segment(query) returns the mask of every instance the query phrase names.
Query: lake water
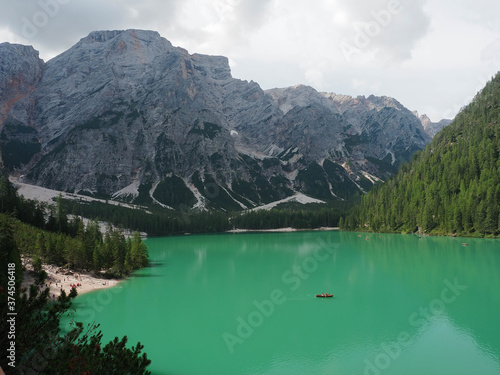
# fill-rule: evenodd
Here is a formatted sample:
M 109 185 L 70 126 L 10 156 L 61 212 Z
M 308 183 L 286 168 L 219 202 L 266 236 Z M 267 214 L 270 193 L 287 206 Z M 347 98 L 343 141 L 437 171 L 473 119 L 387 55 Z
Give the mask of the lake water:
M 427 237 L 422 238 L 412 235 L 365 234 L 332 231 L 318 232 L 207 235 L 147 239 L 152 267 L 141 270 L 115 288 L 79 296 L 76 301 L 76 320 L 100 323 L 107 342 L 115 336 L 128 335 L 130 344 L 142 343 L 152 363 L 149 369 L 155 374 L 191 375 L 204 374 L 256 375 L 273 374 L 293 375 L 316 374 L 432 374 L 441 375 L 500 374 L 500 241 L 494 240 Z M 316 293 L 333 293 L 335 298 L 315 298 Z

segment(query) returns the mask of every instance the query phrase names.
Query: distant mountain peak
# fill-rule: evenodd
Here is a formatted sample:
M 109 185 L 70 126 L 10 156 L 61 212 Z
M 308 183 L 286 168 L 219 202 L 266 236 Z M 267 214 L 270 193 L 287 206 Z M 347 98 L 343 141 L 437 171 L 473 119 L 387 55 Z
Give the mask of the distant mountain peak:
M 419 115 L 417 111 L 412 112 L 420 121 L 425 131 L 430 137 L 434 137 L 443 127 L 447 126 L 452 123 L 453 120 L 447 119 L 443 119 L 436 123 L 437 122 L 432 122 L 432 120 L 425 114 Z

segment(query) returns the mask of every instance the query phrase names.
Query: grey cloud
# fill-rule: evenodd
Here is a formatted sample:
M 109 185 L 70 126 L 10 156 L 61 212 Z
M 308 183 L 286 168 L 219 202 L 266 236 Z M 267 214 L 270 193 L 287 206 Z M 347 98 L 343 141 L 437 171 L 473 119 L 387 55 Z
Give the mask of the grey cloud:
M 365 22 L 369 21 L 372 17 L 371 12 L 378 11 L 387 7 L 387 1 L 383 0 L 341 0 L 338 2 L 340 8 L 345 11 L 349 13 L 352 19 Z
M 411 58 L 411 52 L 419 40 L 426 35 L 429 30 L 430 22 L 430 16 L 424 12 L 425 0 L 394 0 L 390 1 L 382 0 L 342 0 L 342 7 L 349 13 L 350 17 L 355 23 L 357 27 L 353 33 L 365 32 L 369 40 L 369 44 L 366 48 L 366 50 L 376 51 L 377 57 L 390 61 L 399 61 Z
M 424 1 L 418 1 L 410 0 L 408 1 L 401 1 L 401 12 L 395 16 L 392 22 L 387 28 L 386 32 L 382 33 L 380 39 L 375 42 L 379 42 L 385 51 L 381 51 L 381 53 L 387 52 L 399 60 L 405 60 L 411 58 L 411 52 L 416 45 L 416 43 L 428 33 L 430 24 L 430 16 L 423 11 Z
M 176 18 L 169 29 L 170 35 L 174 38 L 180 39 L 186 43 L 185 48 L 189 44 L 193 46 L 208 45 L 212 48 L 212 53 L 222 53 L 229 54 L 232 49 L 248 45 L 252 32 L 256 30 L 267 22 L 269 18 L 269 6 L 273 0 L 221 0 L 214 2 L 207 1 L 208 7 L 215 11 L 211 15 L 206 18 L 206 22 L 216 26 L 213 31 L 208 31 L 204 28 L 205 24 L 198 25 L 194 28 L 192 24 L 186 24 L 180 19 Z M 224 17 L 217 18 L 213 16 L 218 13 L 219 8 L 223 9 Z
M 175 13 L 176 6 L 179 0 L 173 1 L 148 0 L 140 2 L 130 0 L 116 1 L 88 0 L 84 1 L 74 0 L 9 0 L 9 6 L 4 8 L 0 15 L 0 26 L 6 27 L 15 34 L 25 39 L 36 48 L 46 51 L 60 51 L 68 48 L 91 31 L 105 29 L 145 28 L 156 29 L 158 25 L 168 23 Z M 138 17 L 134 17 L 132 9 L 137 12 Z
M 497 39 L 497 40 L 491 43 L 482 51 L 481 58 L 484 61 L 490 62 L 495 64 L 500 65 L 500 39 Z
M 242 25 L 248 28 L 255 28 L 261 26 L 267 19 L 268 15 L 268 8 L 272 1 L 273 0 L 241 0 L 236 9 L 236 13 L 238 20 L 238 24 Z
M 500 2 L 488 0 L 464 0 L 460 2 L 460 9 L 462 18 L 471 22 L 476 23 L 486 28 L 496 31 L 500 31 Z M 449 7 L 457 7 L 456 2 L 450 2 Z
M 224 26 L 225 30 L 224 41 L 219 42 L 221 45 L 225 45 L 227 50 L 235 46 L 239 46 L 246 45 L 252 32 L 264 24 L 268 18 L 268 7 L 272 0 L 230 0 L 234 5 L 232 21 L 225 25 Z

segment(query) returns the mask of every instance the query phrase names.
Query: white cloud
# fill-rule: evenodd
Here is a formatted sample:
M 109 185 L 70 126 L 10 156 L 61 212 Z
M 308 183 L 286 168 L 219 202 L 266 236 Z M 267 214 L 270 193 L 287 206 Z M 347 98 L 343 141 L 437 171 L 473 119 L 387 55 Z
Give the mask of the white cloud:
M 354 90 L 368 93 L 377 92 L 380 90 L 381 85 L 380 81 L 372 81 L 354 78 L 350 81 L 352 82 L 352 86 Z
M 298 83 L 310 84 L 320 90 L 355 95 L 371 94 L 394 96 L 405 105 L 422 113 L 429 109 L 435 117 L 457 111 L 469 95 L 474 95 L 479 82 L 494 74 L 499 67 L 500 3 L 487 0 L 439 1 L 411 0 L 317 0 L 310 2 L 299 0 L 144 0 L 140 2 L 129 0 L 16 0 L 3 7 L 0 17 L 0 40 L 34 45 L 46 59 L 70 47 L 93 30 L 139 28 L 156 30 L 174 44 L 194 52 L 229 56 L 235 77 L 255 81 L 265 88 L 294 85 Z M 354 52 L 346 58 L 345 44 L 352 46 Z M 34 24 L 37 33 L 30 33 L 26 22 Z

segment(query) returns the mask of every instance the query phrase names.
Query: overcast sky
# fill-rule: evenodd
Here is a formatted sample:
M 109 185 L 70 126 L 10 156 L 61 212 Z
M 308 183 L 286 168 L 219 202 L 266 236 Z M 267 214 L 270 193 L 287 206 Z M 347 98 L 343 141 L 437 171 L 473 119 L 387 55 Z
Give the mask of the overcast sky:
M 263 89 L 291 86 L 300 83 L 310 85 L 320 91 L 352 95 L 384 95 L 394 97 L 409 109 L 428 114 L 433 121 L 453 117 L 500 68 L 500 1 L 482 0 L 212 0 L 1 0 L 0 27 L 0 41 L 33 45 L 45 61 L 67 49 L 94 30 L 135 28 L 156 30 L 173 44 L 191 52 L 228 56 L 234 77 L 259 83 Z

